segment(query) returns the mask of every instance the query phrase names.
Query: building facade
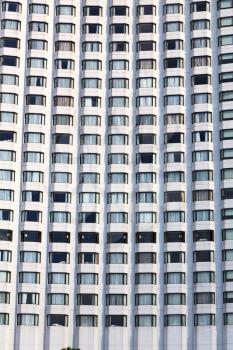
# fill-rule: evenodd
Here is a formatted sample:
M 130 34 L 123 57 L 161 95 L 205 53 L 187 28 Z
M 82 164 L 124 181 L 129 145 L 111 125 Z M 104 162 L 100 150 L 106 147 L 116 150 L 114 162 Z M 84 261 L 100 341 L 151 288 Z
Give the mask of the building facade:
M 233 58 L 233 0 L 186 1 L 182 0 L 32 0 L 6 1 L 0 0 L 0 350 L 58 350 L 70 346 L 86 350 L 233 350 Z

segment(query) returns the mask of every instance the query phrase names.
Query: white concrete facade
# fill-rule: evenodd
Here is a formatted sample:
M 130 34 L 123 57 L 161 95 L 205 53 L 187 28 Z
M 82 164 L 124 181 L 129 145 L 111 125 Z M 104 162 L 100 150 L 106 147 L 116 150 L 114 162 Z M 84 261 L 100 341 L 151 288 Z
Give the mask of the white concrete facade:
M 160 0 L 0 0 L 0 350 L 60 350 L 68 346 L 82 350 L 232 350 L 233 344 L 233 73 L 233 0 L 208 1 Z

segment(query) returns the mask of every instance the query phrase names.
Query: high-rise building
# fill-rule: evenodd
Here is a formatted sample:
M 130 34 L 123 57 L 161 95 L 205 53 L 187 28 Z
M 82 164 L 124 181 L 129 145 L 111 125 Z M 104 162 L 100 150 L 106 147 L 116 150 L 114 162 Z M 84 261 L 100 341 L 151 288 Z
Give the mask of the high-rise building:
M 82 350 L 233 350 L 233 0 L 159 0 L 0 0 L 0 350 L 59 350 L 69 346 Z

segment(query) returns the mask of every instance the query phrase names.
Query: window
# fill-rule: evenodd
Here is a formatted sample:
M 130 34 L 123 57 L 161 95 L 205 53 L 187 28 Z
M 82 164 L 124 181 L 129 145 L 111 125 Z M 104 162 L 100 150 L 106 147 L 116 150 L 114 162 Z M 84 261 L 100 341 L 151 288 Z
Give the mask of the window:
M 98 325 L 98 316 L 96 315 L 80 315 L 76 316 L 76 323 L 77 327 L 97 327 Z
M 211 271 L 198 271 L 193 273 L 193 277 L 194 283 L 215 283 L 215 272 Z
M 110 72 L 112 70 L 129 70 L 129 61 L 127 60 L 122 60 L 124 59 L 118 60 L 114 59 L 116 60 L 110 60 L 109 63 L 109 68 Z
M 220 66 L 222 64 L 226 64 L 233 63 L 233 54 L 231 53 L 227 53 L 219 55 L 219 62 Z
M 17 105 L 18 103 L 18 95 L 13 93 L 6 93 L 2 92 L 1 94 L 0 92 L 0 103 L 12 104 Z
M 182 152 L 168 152 L 164 153 L 164 161 L 165 165 L 167 163 L 184 163 L 184 153 Z
M 165 252 L 164 255 L 164 262 L 165 264 L 170 263 L 168 264 L 173 263 L 185 263 L 185 254 L 186 253 L 177 251 L 174 251 L 170 252 Z
M 127 264 L 128 258 L 127 253 L 119 253 L 115 252 L 113 253 L 107 253 L 106 256 L 106 263 L 109 264 Z
M 220 152 L 220 154 L 221 160 L 228 159 L 232 159 L 233 157 L 233 149 L 231 148 L 225 148 L 227 149 L 222 149 Z
M 0 270 L 0 283 L 10 283 L 11 281 L 11 272 L 7 271 L 4 271 Z
M 176 68 L 183 68 L 184 66 L 184 62 L 182 58 L 168 58 L 164 60 L 164 69 L 173 68 L 171 69 Z
M 128 126 L 129 122 L 129 120 L 128 116 L 124 115 L 112 115 L 108 116 L 108 124 L 109 128 L 111 126 Z
M 224 292 L 223 295 L 223 303 L 233 303 L 233 292 L 229 291 L 230 292 Z
M 174 314 L 170 314 L 172 315 L 164 315 L 164 325 L 165 327 L 172 326 L 186 326 L 186 316 L 184 315 Z
M 0 313 L 0 325 L 9 325 L 9 314 L 7 313 Z
M 56 23 L 55 27 L 56 29 L 56 33 L 70 33 L 74 34 L 75 32 L 75 25 L 71 23 Z
M 194 304 L 215 304 L 215 293 L 207 292 L 202 292 L 198 293 L 194 293 Z
M 4 229 L 0 229 L 0 241 L 12 241 L 12 236 L 13 232 L 12 230 Z
M 207 1 L 198 1 L 200 2 L 195 2 L 191 4 L 190 9 L 191 12 L 199 12 L 208 11 L 209 13 L 210 9 L 210 3 Z
M 156 183 L 156 173 L 150 172 L 138 172 L 140 173 L 136 173 L 136 183 Z
M 181 211 L 167 211 L 165 212 L 164 213 L 164 223 L 173 222 L 185 222 L 185 212 Z
M 121 305 L 125 305 L 126 307 L 127 303 L 127 294 L 106 294 L 106 305 L 108 306 L 112 305 L 114 306 Z
M 56 59 L 54 63 L 55 64 L 55 68 L 57 69 L 68 70 L 74 70 L 75 65 L 75 61 L 71 59 Z
M 55 144 L 72 144 L 73 142 L 73 136 L 71 134 L 63 133 L 56 133 L 52 135 L 52 143 Z
M 40 263 L 41 261 L 41 253 L 36 251 L 20 251 L 20 262 L 25 262 L 36 263 Z
M 136 137 L 136 144 L 156 144 L 156 134 L 148 133 L 143 133 L 141 134 L 137 134 Z
M 36 32 L 41 32 L 48 33 L 48 23 L 44 22 L 38 22 L 32 21 L 34 22 L 29 22 L 28 25 L 29 32 L 35 31 Z
M 169 32 L 176 32 L 178 31 L 183 32 L 183 22 L 173 21 L 175 22 L 165 22 L 163 25 L 163 29 L 164 33 Z
M 86 23 L 88 24 L 83 24 L 82 28 L 83 34 L 102 34 L 102 25 L 97 23 L 98 24 L 90 23 Z
M 13 210 L 5 209 L 0 209 L 0 220 L 5 221 L 13 221 L 13 212 L 14 214 Z
M 27 151 L 29 152 L 24 152 L 23 155 L 23 160 L 24 162 L 39 163 L 44 163 L 44 153 L 40 152 L 35 152 Z
M 78 235 L 78 242 L 81 243 L 86 243 L 90 244 L 93 243 L 98 244 L 99 242 L 99 234 L 94 232 L 80 232 Z
M 98 305 L 98 295 L 96 294 L 77 294 L 77 305 Z
M 48 293 L 47 296 L 47 304 L 50 305 L 69 305 L 69 294 L 57 293 Z
M 222 239 L 225 240 L 232 240 L 233 238 L 233 229 L 229 228 L 230 229 L 226 229 L 222 230 Z
M 71 223 L 71 214 L 70 212 L 60 211 L 53 211 L 51 212 L 50 213 L 50 223 Z
M 156 7 L 153 5 L 139 5 L 141 6 L 137 6 L 137 16 L 144 15 L 155 15 L 156 13 Z
M 156 154 L 154 153 L 137 153 L 136 156 L 136 164 L 156 164 Z
M 0 74 L 0 84 L 10 85 L 14 85 L 18 86 L 19 84 L 19 77 L 18 75 L 8 74 Z
M 164 201 L 165 203 L 170 202 L 185 202 L 185 192 L 183 191 L 168 191 L 164 193 Z
M 174 172 L 164 172 L 164 181 L 165 183 L 174 182 L 185 182 L 185 174 L 184 172 L 176 171 Z
M 38 14 L 48 14 L 49 12 L 49 6 L 44 4 L 30 4 L 29 7 L 29 14 L 35 13 Z
M 193 56 L 191 59 L 191 66 L 194 67 L 207 66 L 211 66 L 211 57 L 209 56 Z
M 155 285 L 156 283 L 156 274 L 154 273 L 144 272 L 146 273 L 136 273 L 135 276 L 135 284 L 148 284 Z
M 15 181 L 15 171 L 11 170 L 0 169 L 0 181 Z
M 39 315 L 35 314 L 17 314 L 17 325 L 20 326 L 39 326 Z
M 110 27 L 110 31 L 109 29 L 110 34 L 129 34 L 129 25 L 127 24 L 122 24 L 119 23 L 115 24 L 111 24 Z
M 58 263 L 69 264 L 70 262 L 70 254 L 65 252 L 50 252 L 49 255 L 49 263 Z
M 36 272 L 31 272 L 25 271 L 23 272 L 19 272 L 19 283 L 23 283 L 38 284 L 40 283 L 40 273 Z
M 136 222 L 137 224 L 141 224 L 156 223 L 157 221 L 157 213 L 155 212 L 148 212 L 142 211 L 144 212 L 136 212 Z
M 164 234 L 164 242 L 166 243 L 185 242 L 185 232 L 183 231 L 165 231 Z
M 137 232 L 136 235 L 136 243 L 156 243 L 156 232 Z
M 183 40 L 177 39 L 173 39 L 171 40 L 165 40 L 163 43 L 163 45 L 164 51 L 169 50 L 183 50 L 184 46 L 184 44 Z
M 142 125 L 156 125 L 156 115 L 137 115 L 136 118 L 137 118 L 136 120 L 136 124 L 137 126 Z
M 117 314 L 119 315 L 107 315 L 106 318 L 106 327 L 127 327 L 127 316 Z
M 112 135 L 108 135 L 108 145 L 128 145 L 128 135 L 124 134 L 110 134 Z
M 206 19 L 202 19 L 198 20 L 195 20 L 191 21 L 191 30 L 201 30 L 210 29 L 210 21 Z
M 139 253 L 135 253 L 135 263 L 138 264 L 156 264 L 156 253 L 150 252 L 141 252 Z
M 56 152 L 58 153 L 52 153 L 52 164 L 60 163 L 61 164 L 72 164 L 72 154 L 70 153 L 60 153 Z
M 70 243 L 70 234 L 69 232 L 57 231 L 51 231 L 53 232 L 49 232 L 49 242 L 52 243 Z
M 194 317 L 194 326 L 214 326 L 215 324 L 215 314 L 195 314 Z
M 74 6 L 68 5 L 58 5 L 60 6 L 56 6 L 56 16 L 62 15 L 63 16 L 75 16 L 76 14 L 76 8 Z
M 213 160 L 213 153 L 212 151 L 204 150 L 202 151 L 196 151 L 192 152 L 192 162 L 198 162 L 207 161 L 212 162 Z
M 137 31 L 138 35 L 140 33 L 156 33 L 156 24 L 152 23 L 141 23 L 137 24 Z
M 138 59 L 136 62 L 136 66 L 137 70 L 143 69 L 143 70 L 147 69 L 151 69 L 156 70 L 156 60 L 154 59 Z
M 9 304 L 10 302 L 10 293 L 8 292 L 0 292 L 0 304 Z
M 82 42 L 82 52 L 102 52 L 102 43 L 100 42 Z
M 27 59 L 27 68 L 43 69 L 47 69 L 47 59 L 43 58 L 35 58 L 31 57 Z
M 224 325 L 233 325 L 233 313 L 224 313 Z
M 93 183 L 97 184 L 100 183 L 100 174 L 98 173 L 94 173 L 94 172 L 92 173 L 80 173 L 79 183 L 81 184 L 84 183 L 91 183 L 89 184 Z
M 193 201 L 213 201 L 213 191 L 211 190 L 195 190 L 197 191 L 193 191 L 192 196 Z
M 71 173 L 61 172 L 55 172 L 51 173 L 51 182 L 54 183 L 72 183 L 72 175 Z
M 123 78 L 111 78 L 113 79 L 109 79 L 109 89 L 121 88 L 125 88 L 128 89 L 129 87 L 129 79 Z
M 183 5 L 182 5 L 178 3 L 174 4 L 168 4 L 163 6 L 163 14 L 174 14 L 183 13 Z
M 213 181 L 213 171 L 211 170 L 196 170 L 198 171 L 193 171 L 192 175 L 193 179 L 193 181 Z
M 193 213 L 193 219 L 194 223 L 196 221 L 214 221 L 214 211 L 212 210 L 194 210 Z
M 157 192 L 137 192 L 136 195 L 136 203 L 155 203 L 157 202 L 156 193 Z
M 95 192 L 80 192 L 79 195 L 79 203 L 100 203 L 100 194 Z
M 211 123 L 212 121 L 212 113 L 210 112 L 195 112 L 197 113 L 192 113 L 192 123 L 208 123 L 206 122 Z
M 233 209 L 231 208 L 227 208 L 229 209 L 223 209 L 222 212 L 221 217 L 222 215 L 222 220 L 229 220 L 233 219 Z
M 166 95 L 164 98 L 164 106 L 177 105 L 184 105 L 184 96 L 182 95 Z
M 48 314 L 47 317 L 47 326 L 63 326 L 68 327 L 68 315 L 60 314 Z
M 156 51 L 156 43 L 155 41 L 151 41 L 147 40 L 148 41 L 138 41 L 136 44 L 136 48 L 138 52 L 141 51 Z
M 197 94 L 192 94 L 191 96 L 192 104 L 200 104 L 207 103 L 211 104 L 212 102 L 212 94 L 208 93 L 195 93 Z
M 126 232 L 121 233 L 119 232 L 109 232 L 108 235 L 108 244 L 113 243 L 128 243 L 128 237 Z
M 0 133 L 0 142 L 4 141 L 11 142 L 16 142 L 16 133 L 11 131 L 7 131 L 1 130 Z
M 115 203 L 113 204 L 124 203 L 128 203 L 128 193 L 122 192 L 109 192 L 111 193 L 107 193 L 107 203 L 110 204 Z
M 24 230 L 26 231 L 21 231 L 21 242 L 41 242 L 41 232 L 39 231 L 34 231 Z
M 22 202 L 28 201 L 33 202 L 43 202 L 43 192 L 39 191 L 22 191 Z
M 40 294 L 38 293 L 30 293 L 32 292 L 24 293 L 20 292 L 19 294 L 18 292 L 18 304 L 36 305 L 39 305 Z
M 164 295 L 165 306 L 166 305 L 186 305 L 186 295 L 181 293 L 168 293 Z
M 135 327 L 156 327 L 156 315 L 136 315 L 135 318 Z
M 29 210 L 25 210 L 21 211 L 21 221 L 23 222 L 27 221 L 32 222 L 42 222 L 42 213 L 41 211 Z
M 164 78 L 164 87 L 173 87 L 184 86 L 184 78 L 180 76 L 173 76 L 171 77 L 169 76 Z
M 46 106 L 46 96 L 42 95 L 26 95 L 26 104 L 29 105 L 35 105 Z
M 111 153 L 109 154 L 108 155 L 108 165 L 113 164 L 128 164 L 128 154 L 122 153 Z
M 156 294 L 149 294 L 143 293 L 145 294 L 135 294 L 135 304 L 136 306 L 141 305 L 156 305 Z
M 21 13 L 22 7 L 22 5 L 18 2 L 8 1 L 4 1 L 2 4 L 2 11 L 5 12 L 5 11 L 12 12 L 16 12 Z
M 17 123 L 17 114 L 13 112 L 9 112 L 1 111 L 0 114 L 0 122 L 7 123 Z
M 48 274 L 48 284 L 63 284 L 61 285 L 67 284 L 68 286 L 69 282 L 69 275 L 68 273 L 58 272 L 60 273 L 55 272 L 51 272 L 49 273 Z
M 205 241 L 214 241 L 214 231 L 210 230 L 195 230 L 197 231 L 193 231 L 193 240 L 194 242 Z
M 219 46 L 223 46 L 232 45 L 233 43 L 233 35 L 225 35 L 223 36 L 219 36 L 218 39 L 218 44 Z
M 102 7 L 98 6 L 86 6 L 84 7 L 83 8 L 83 14 L 84 18 L 86 16 L 101 16 L 102 18 Z
M 205 250 L 201 250 L 199 251 L 195 251 L 193 254 L 193 261 L 194 263 L 201 262 L 213 262 L 214 260 L 214 251 Z
M 0 161 L 14 161 L 15 163 L 16 159 L 16 153 L 15 151 L 5 150 L 0 150 Z
M 211 82 L 211 75 L 204 74 L 201 74 L 197 75 L 193 75 L 191 79 L 192 85 L 198 85 L 209 84 L 210 86 Z
M 11 262 L 12 260 L 12 252 L 9 250 L 0 250 L 0 261 L 5 262 Z
M 55 44 L 55 51 L 60 51 L 75 52 L 75 42 L 69 41 L 56 41 Z
M 48 49 L 48 41 L 44 40 L 35 39 L 31 39 L 29 40 L 28 41 L 28 50 L 43 50 L 47 51 Z
M 109 285 L 127 285 L 127 274 L 125 273 L 107 273 L 106 276 L 106 284 Z
M 109 51 L 112 52 L 129 52 L 129 42 L 123 41 L 113 41 L 115 42 L 110 42 L 109 45 Z
M 82 115 L 81 118 L 81 126 L 100 126 L 101 124 L 101 116 L 95 115 Z
M 123 183 L 127 184 L 128 182 L 128 174 L 126 173 L 108 173 L 108 183 L 111 184 Z
M 83 253 L 78 253 L 78 263 L 81 264 L 98 264 L 99 262 L 99 255 L 98 253 L 88 252 L 81 252 Z
M 112 6 L 110 9 L 110 16 L 129 16 L 129 7 L 125 6 Z
M 219 101 L 222 102 L 233 101 L 233 91 L 222 91 L 224 92 L 220 92 L 219 95 Z
M 0 56 L 0 66 L 10 66 L 19 67 L 19 61 L 20 63 L 19 57 L 15 56 L 14 56 L 2 55 L 4 56 Z
M 44 125 L 45 123 L 45 116 L 44 114 L 28 113 L 26 114 L 25 115 L 24 122 L 26 125 L 29 124 L 39 124 Z
M 185 284 L 185 280 L 186 280 L 184 272 L 168 272 L 164 274 L 164 283 L 167 284 Z

